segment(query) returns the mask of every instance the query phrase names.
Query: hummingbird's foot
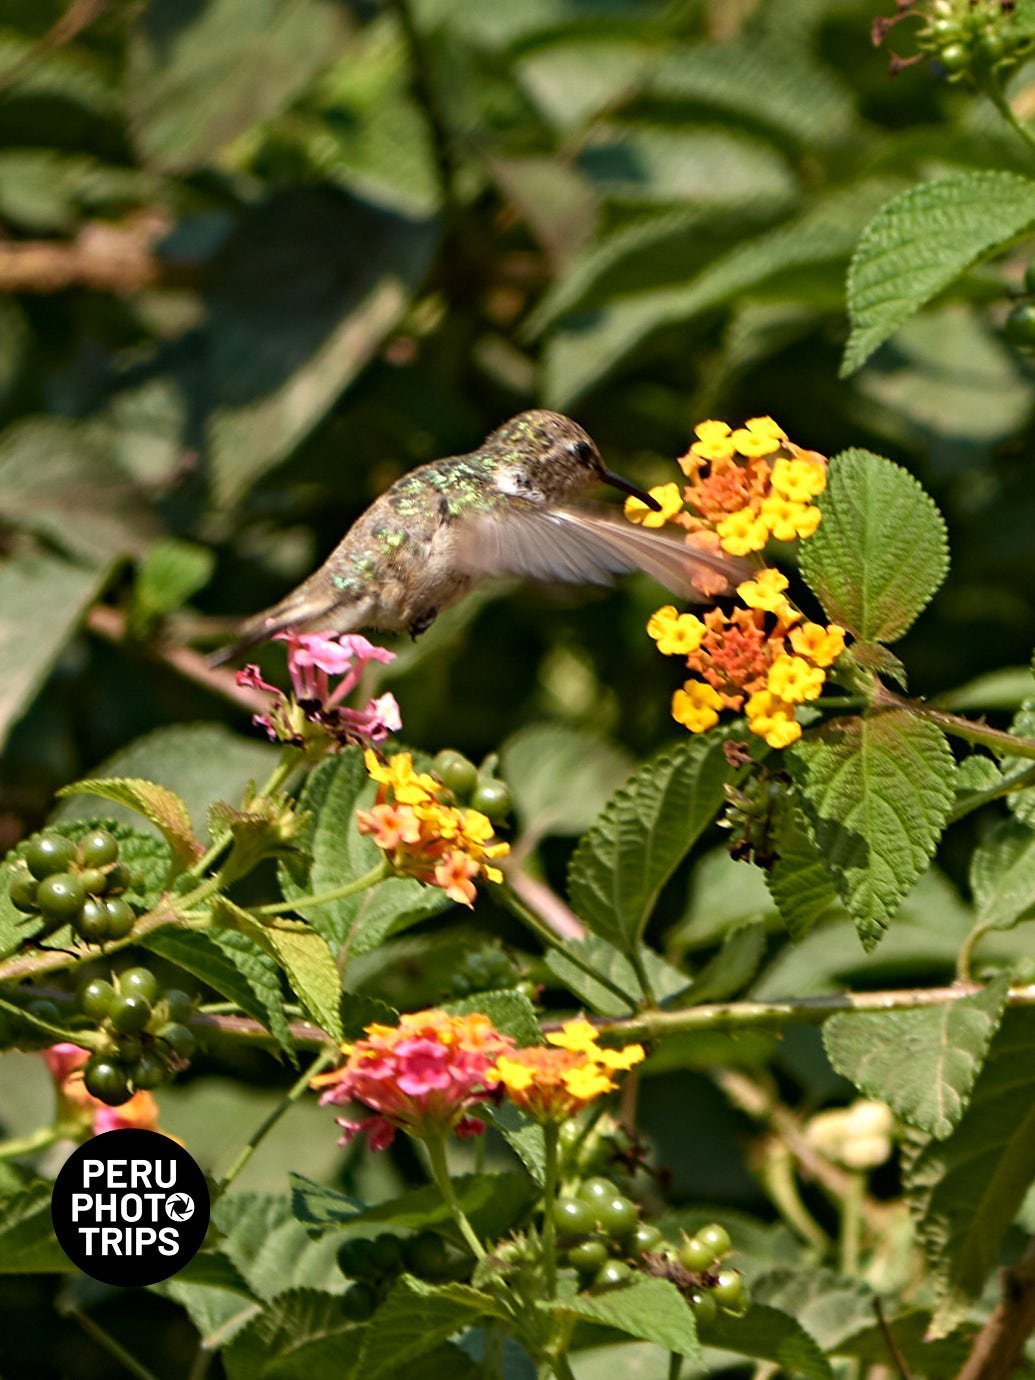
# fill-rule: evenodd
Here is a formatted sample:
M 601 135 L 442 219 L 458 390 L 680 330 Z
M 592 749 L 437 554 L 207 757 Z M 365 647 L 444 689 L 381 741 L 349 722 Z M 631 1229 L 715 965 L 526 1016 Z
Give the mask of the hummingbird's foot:
M 437 616 L 437 610 L 433 608 L 424 612 L 409 625 L 409 634 L 414 641 L 422 634 L 428 630 L 435 620 Z

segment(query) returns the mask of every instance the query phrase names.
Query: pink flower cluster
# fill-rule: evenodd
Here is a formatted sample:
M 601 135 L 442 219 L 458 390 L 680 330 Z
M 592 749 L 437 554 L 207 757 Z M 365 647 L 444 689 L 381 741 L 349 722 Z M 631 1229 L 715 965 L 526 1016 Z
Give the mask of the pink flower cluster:
M 365 667 L 372 662 L 386 664 L 395 659 L 395 654 L 358 635 L 284 632 L 273 639 L 288 643 L 288 665 L 293 694 L 289 696 L 263 679 L 258 666 L 250 664 L 237 674 L 237 684 L 266 692 L 275 698 L 269 714 L 254 716 L 256 725 L 264 728 L 271 739 L 304 748 L 317 738 L 330 738 L 336 746 L 357 742 L 378 743 L 401 727 L 401 717 L 396 698 L 390 693 L 370 700 L 362 710 L 343 706 L 342 701 L 354 690 Z M 342 677 L 332 688 L 331 677 Z
M 358 1103 L 375 1113 L 360 1122 L 337 1119 L 344 1132 L 342 1145 L 365 1132 L 373 1149 L 385 1149 L 392 1143 L 397 1129 L 420 1139 L 455 1131 L 461 1139 L 482 1133 L 485 1123 L 467 1113 L 473 1104 L 497 1097 L 499 1081 L 492 1071 L 498 1056 L 514 1046 L 513 1039 L 498 1032 L 485 1014 L 454 1016 L 435 1009 L 402 1015 L 398 1026 L 369 1025 L 365 1037 L 349 1047 L 343 1067 L 313 1079 L 313 1086 L 322 1088 L 321 1105 Z

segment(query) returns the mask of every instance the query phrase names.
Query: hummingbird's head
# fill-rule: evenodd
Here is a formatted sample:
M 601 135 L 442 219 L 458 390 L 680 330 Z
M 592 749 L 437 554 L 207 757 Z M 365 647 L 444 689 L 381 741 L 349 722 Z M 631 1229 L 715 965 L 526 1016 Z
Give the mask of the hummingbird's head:
M 603 483 L 638 498 L 654 511 L 661 507 L 654 498 L 607 468 L 594 441 L 582 427 L 563 414 L 539 409 L 518 414 L 500 427 L 488 438 L 487 444 L 502 451 L 510 470 L 523 472 L 534 487 L 552 501 L 561 501 L 576 495 L 592 483 Z

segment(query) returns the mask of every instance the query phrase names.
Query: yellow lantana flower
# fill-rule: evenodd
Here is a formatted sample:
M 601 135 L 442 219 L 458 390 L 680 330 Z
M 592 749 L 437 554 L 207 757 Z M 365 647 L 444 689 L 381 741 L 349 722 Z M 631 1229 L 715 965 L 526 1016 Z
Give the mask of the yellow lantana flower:
M 719 712 L 723 707 L 723 702 L 717 691 L 704 681 L 688 680 L 682 688 L 676 690 L 673 695 L 671 709 L 672 717 L 691 732 L 698 733 L 708 730 L 718 722 Z
M 733 431 L 730 439 L 737 452 L 747 458 L 763 457 L 776 451 L 785 437 L 785 433 L 770 417 L 748 419 L 744 427 Z
M 648 528 L 660 528 L 683 509 L 684 501 L 681 487 L 674 482 L 651 487 L 648 492 L 661 506 L 659 511 L 654 511 L 640 499 L 631 496 L 625 500 L 624 513 L 628 520 Z
M 664 655 L 688 655 L 698 649 L 705 631 L 705 624 L 693 614 L 679 614 L 674 606 L 668 605 L 658 609 L 651 617 L 647 625 L 648 635 L 656 641 L 659 651 Z
M 411 753 L 398 753 L 383 763 L 372 749 L 367 749 L 364 757 L 367 773 L 374 781 L 391 789 L 398 803 L 416 805 L 435 799 L 442 787 L 431 775 L 414 771 Z
M 723 549 L 731 555 L 741 556 L 764 549 L 770 531 L 766 523 L 751 507 L 745 507 L 723 519 L 719 522 L 716 529 Z
M 816 507 L 787 499 L 776 493 L 762 501 L 760 512 L 762 523 L 778 540 L 789 541 L 797 537 L 806 538 L 814 533 L 821 520 L 821 511 Z
M 775 659 L 769 670 L 767 678 L 767 689 L 779 698 L 792 704 L 814 699 L 818 697 L 825 681 L 824 672 L 801 657 L 782 654 Z
M 731 429 L 727 423 L 715 420 L 707 420 L 697 425 L 694 430 L 698 440 L 692 444 L 690 449 L 692 454 L 709 461 L 731 459 L 736 451 L 731 438 Z
M 560 1030 L 546 1033 L 546 1039 L 549 1044 L 562 1048 L 579 1051 L 595 1048 L 598 1036 L 595 1027 L 584 1017 L 578 1017 L 564 1023 Z
M 744 707 L 750 731 L 763 739 L 771 747 L 779 749 L 787 747 L 801 736 L 801 727 L 794 716 L 794 706 L 778 697 L 768 690 L 762 690 L 752 695 Z
M 825 490 L 827 483 L 826 469 L 822 463 L 798 458 L 792 459 L 780 458 L 773 463 L 770 478 L 772 488 L 782 496 L 795 502 L 805 503 Z
M 756 575 L 754 579 L 741 583 L 737 588 L 737 594 L 748 607 L 774 613 L 785 627 L 800 619 L 801 614 L 794 609 L 783 592 L 789 585 L 787 577 L 774 568 L 765 568 Z
M 790 632 L 790 641 L 794 651 L 800 655 L 808 658 L 820 667 L 829 667 L 843 652 L 845 645 L 845 631 L 840 625 L 832 624 L 825 629 L 819 624 L 808 622 Z

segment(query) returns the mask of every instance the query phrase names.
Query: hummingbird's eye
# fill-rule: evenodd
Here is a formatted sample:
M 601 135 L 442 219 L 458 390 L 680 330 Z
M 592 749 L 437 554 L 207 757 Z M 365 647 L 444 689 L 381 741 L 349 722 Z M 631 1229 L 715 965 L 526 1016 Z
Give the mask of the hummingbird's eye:
M 594 448 L 590 442 L 586 440 L 579 440 L 570 444 L 569 449 L 573 456 L 580 462 L 584 464 L 590 464 L 594 456 Z

